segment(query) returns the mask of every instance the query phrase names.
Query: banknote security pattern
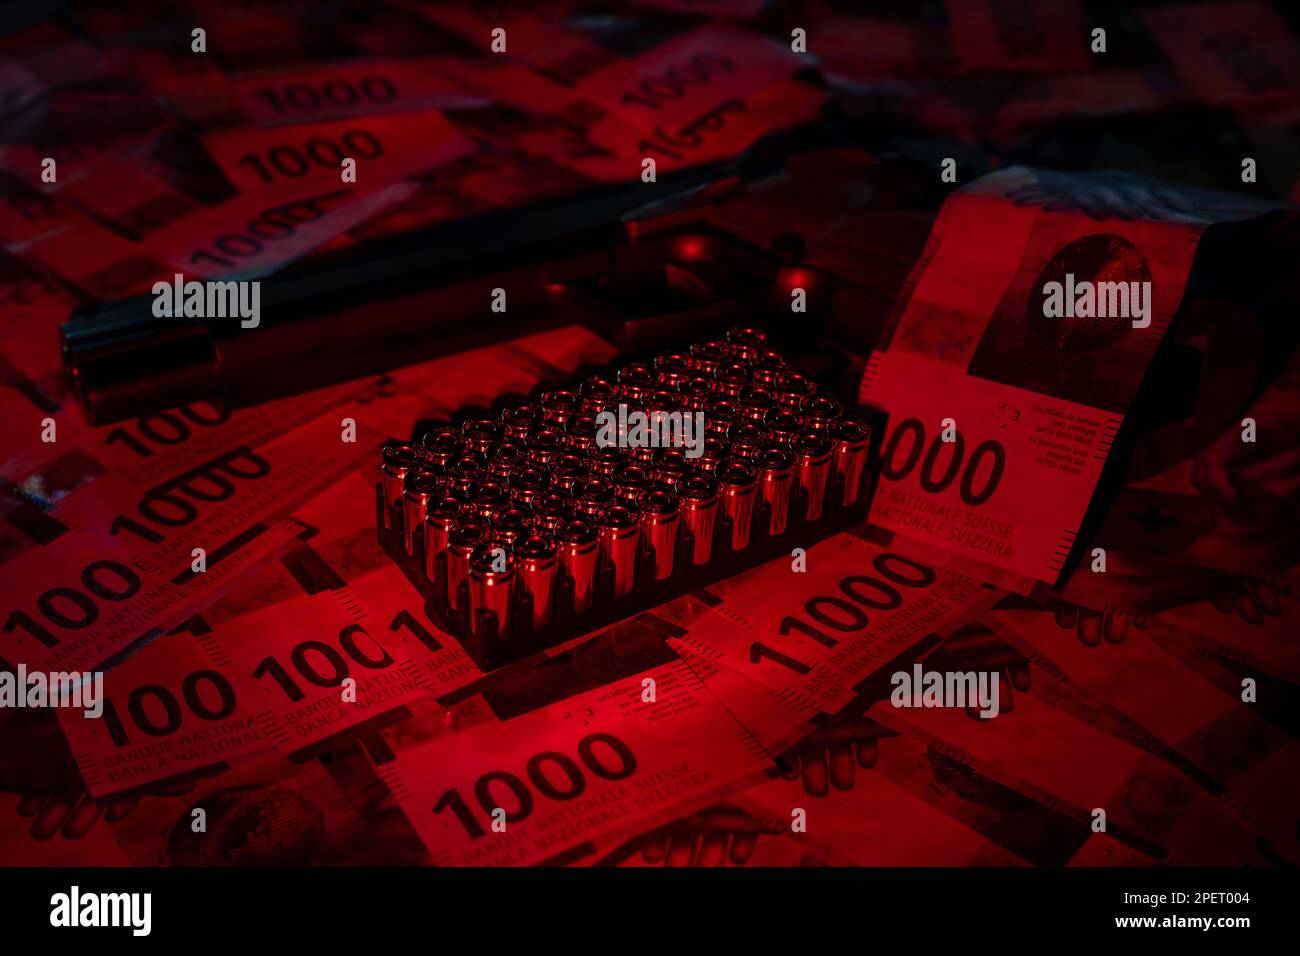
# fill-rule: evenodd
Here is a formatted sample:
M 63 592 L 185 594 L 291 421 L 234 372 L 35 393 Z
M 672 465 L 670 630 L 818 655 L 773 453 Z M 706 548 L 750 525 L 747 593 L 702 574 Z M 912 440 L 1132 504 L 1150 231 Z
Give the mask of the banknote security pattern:
M 868 405 L 847 416 L 838 398 L 817 392 L 816 383 L 788 366 L 758 327 L 736 326 L 724 337 L 589 376 L 569 387 L 547 389 L 534 401 L 513 403 L 494 415 L 469 415 L 458 425 L 435 426 L 415 441 L 390 440 L 381 450 L 376 495 L 376 526 L 380 544 L 425 598 L 428 615 L 459 640 L 480 668 L 491 671 L 635 614 L 863 523 L 873 490 L 884 414 Z M 644 422 L 700 421 L 703 430 L 661 430 L 675 442 L 641 441 L 635 432 Z

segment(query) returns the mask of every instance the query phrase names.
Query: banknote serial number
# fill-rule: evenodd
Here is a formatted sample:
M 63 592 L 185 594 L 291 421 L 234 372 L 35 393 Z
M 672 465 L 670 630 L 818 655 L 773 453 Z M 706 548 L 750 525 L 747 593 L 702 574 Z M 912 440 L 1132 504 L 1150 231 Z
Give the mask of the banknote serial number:
M 211 241 L 211 245 L 202 247 L 191 253 L 189 260 L 192 265 L 210 264 L 221 269 L 231 269 L 237 264 L 237 260 L 257 257 L 277 243 L 296 236 L 298 227 L 312 224 L 326 216 L 338 204 L 353 196 L 353 190 L 345 188 L 264 210 L 248 221 L 242 230 L 222 234 Z
M 955 433 L 953 442 L 943 441 L 941 435 L 935 435 L 922 456 L 926 441 L 926 428 L 918 418 L 908 418 L 901 421 L 892 432 L 882 453 L 881 474 L 890 481 L 902 481 L 920 465 L 919 481 L 923 490 L 935 494 L 945 491 L 960 477 L 958 489 L 962 502 L 971 507 L 982 505 L 993 496 L 1001 482 L 1006 466 L 1006 449 L 1000 442 L 991 439 L 980 442 L 967 459 L 965 441 L 959 430 Z M 946 446 L 951 452 L 947 465 L 942 472 L 938 472 L 940 456 Z M 898 460 L 899 447 L 908 436 L 911 440 L 903 460 Z M 976 483 L 981 480 L 981 470 L 987 463 L 987 470 L 978 489 Z
M 160 527 L 184 527 L 199 519 L 199 505 L 225 501 L 235 495 L 238 482 L 261 480 L 271 472 L 271 464 L 243 445 L 145 491 L 137 506 L 140 515 Z M 39 594 L 35 608 L 44 622 L 66 631 L 85 630 L 100 619 L 103 603 L 128 601 L 141 591 L 144 582 L 131 567 L 111 559 L 93 561 L 80 571 L 80 587 L 55 586 Z M 15 610 L 6 618 L 3 633 L 24 630 L 47 648 L 56 648 L 62 640 L 24 610 Z M 128 516 L 119 515 L 110 524 L 109 533 L 114 536 L 128 532 L 153 545 L 166 541 L 166 535 Z M 188 569 L 172 581 L 181 585 L 194 576 Z M 223 556 L 214 551 L 214 559 Z
M 809 598 L 804 605 L 804 611 L 808 618 L 825 628 L 846 633 L 855 633 L 868 627 L 869 616 L 864 608 L 876 611 L 891 611 L 901 606 L 904 600 L 902 589 L 926 589 L 936 580 L 936 571 L 892 552 L 882 552 L 873 559 L 872 566 L 879 577 L 857 574 L 846 576 L 839 583 L 840 595 L 819 595 Z M 778 635 L 788 638 L 793 632 L 804 635 L 828 648 L 835 648 L 841 641 L 801 618 L 787 615 L 779 622 Z M 757 664 L 765 658 L 806 677 L 813 667 L 763 643 L 754 642 L 750 648 L 750 663 Z
M 294 111 L 308 113 L 320 111 L 321 107 L 351 108 L 365 101 L 372 103 L 386 103 L 396 99 L 398 92 L 392 81 L 380 75 L 367 75 L 355 83 L 336 77 L 319 84 L 291 83 L 281 86 L 259 88 L 253 93 L 254 97 L 262 100 L 278 114 Z
M 519 776 L 506 770 L 494 770 L 480 776 L 474 786 L 474 795 L 484 815 L 492 821 L 501 813 L 506 823 L 520 823 L 531 815 L 536 805 L 534 791 L 553 801 L 571 801 L 585 792 L 588 782 L 584 769 L 594 776 L 607 781 L 619 781 L 633 775 L 637 768 L 637 760 L 631 748 L 618 737 L 607 733 L 593 733 L 582 738 L 577 745 L 578 761 L 559 751 L 543 751 L 529 758 L 524 769 L 527 782 Z M 452 788 L 443 793 L 432 809 L 436 815 L 450 809 L 471 839 L 477 840 L 487 836 L 487 831 L 458 789 Z M 545 771 L 549 766 L 555 772 L 549 776 Z M 497 792 L 503 792 L 507 799 L 501 799 Z M 513 803 L 513 809 L 507 809 L 506 803 Z
M 105 439 L 105 444 L 121 443 L 141 458 L 152 457 L 159 446 L 176 446 L 188 441 L 194 434 L 193 426 L 204 428 L 217 426 L 229 420 L 229 413 L 210 403 L 202 403 L 211 411 L 201 413 L 195 405 L 183 405 L 174 409 L 140 417 L 134 424 L 135 433 L 123 426 L 118 426 L 109 431 Z
M 624 105 L 639 105 L 652 110 L 662 110 L 664 103 L 682 99 L 692 87 L 702 87 L 708 85 L 717 75 L 734 72 L 735 64 L 730 58 L 719 54 L 696 54 L 685 63 L 670 67 L 661 74 L 649 77 L 640 83 L 635 92 L 625 92 L 622 98 Z
M 141 589 L 143 581 L 131 568 L 117 561 L 108 559 L 91 562 L 80 573 L 81 589 L 65 586 L 53 587 L 40 594 L 36 602 L 36 610 L 46 622 L 65 630 L 77 630 L 92 625 L 100 616 L 100 602 L 119 602 L 133 598 Z M 3 629 L 6 634 L 22 629 L 48 648 L 55 648 L 62 642 L 50 630 L 23 610 L 14 610 L 6 619 Z
M 364 129 L 353 129 L 343 133 L 338 141 L 323 137 L 315 137 L 307 141 L 301 148 L 281 143 L 270 148 L 263 156 L 250 151 L 238 159 L 236 164 L 249 168 L 265 183 L 273 183 L 280 178 L 302 178 L 314 168 L 337 170 L 345 157 L 357 157 L 365 159 L 377 159 L 385 153 L 382 143 L 374 134 Z
M 229 678 L 217 670 L 203 669 L 190 672 L 180 683 L 180 697 L 169 687 L 153 683 L 140 684 L 124 695 L 126 722 L 111 697 L 105 701 L 105 721 L 112 743 L 119 749 L 132 745 L 132 731 L 156 738 L 169 736 L 179 731 L 189 715 L 213 724 L 233 716 L 240 700 Z M 304 684 L 326 689 L 338 688 L 359 669 L 384 672 L 398 663 L 389 651 L 360 625 L 353 624 L 340 629 L 333 645 L 323 640 L 301 640 L 284 654 L 267 656 L 257 663 L 250 676 L 255 681 L 271 680 L 290 703 L 300 703 L 308 697 Z M 442 650 L 442 644 L 407 610 L 398 611 L 388 628 L 389 632 L 409 631 L 432 652 Z

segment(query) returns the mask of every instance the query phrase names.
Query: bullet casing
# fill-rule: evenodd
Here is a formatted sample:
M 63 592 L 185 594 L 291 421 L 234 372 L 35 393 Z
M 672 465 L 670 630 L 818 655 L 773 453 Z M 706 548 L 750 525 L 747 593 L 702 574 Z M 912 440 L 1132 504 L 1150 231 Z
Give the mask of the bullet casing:
M 830 473 L 831 443 L 825 436 L 818 434 L 805 434 L 795 441 L 793 448 L 799 487 L 806 496 L 806 520 L 813 521 L 820 519 L 824 509 L 827 487 Z
M 553 491 L 540 496 L 533 504 L 533 523 L 536 530 L 553 536 L 559 533 L 567 522 L 576 513 L 576 502 L 570 495 Z
M 705 441 L 704 445 L 699 454 L 693 461 L 692 468 L 697 472 L 712 474 L 720 463 L 732 455 L 730 443 L 726 439 L 709 436 Z
M 834 397 L 823 395 L 809 395 L 800 402 L 800 414 L 804 421 L 805 429 L 817 432 L 827 432 L 834 421 L 838 419 L 842 412 L 842 403 Z
M 752 520 L 757 498 L 757 478 L 754 466 L 745 460 L 733 459 L 722 463 L 714 473 L 719 486 L 722 512 L 732 520 L 732 535 L 730 544 L 731 550 L 742 550 L 750 544 Z
M 657 375 L 651 367 L 643 363 L 632 363 L 620 369 L 617 375 L 616 395 L 629 405 L 639 405 L 644 397 L 657 383 Z
M 830 432 L 833 448 L 834 473 L 842 481 L 841 504 L 845 507 L 855 506 L 860 496 L 862 480 L 869 454 L 870 426 L 855 419 L 841 418 L 832 425 Z
M 509 485 L 511 497 L 515 502 L 528 507 L 551 487 L 552 477 L 550 469 L 531 463 L 515 469 L 510 476 Z
M 638 496 L 652 482 L 653 478 L 650 465 L 644 465 L 634 462 L 627 462 L 618 469 L 614 476 L 615 495 L 617 502 L 627 507 L 635 507 Z
M 748 363 L 733 361 L 727 361 L 720 365 L 714 372 L 715 380 L 715 393 L 735 401 L 751 382 L 751 372 Z
M 642 547 L 652 551 L 654 555 L 655 580 L 670 578 L 674 570 L 676 550 L 681 526 L 680 504 L 677 494 L 669 487 L 656 483 L 642 491 L 638 497 L 637 506 L 640 516 Z
M 682 353 L 666 353 L 655 356 L 654 367 L 658 375 L 659 384 L 668 389 L 676 391 L 680 384 L 688 378 L 691 370 L 688 357 Z
M 574 610 L 580 612 L 590 609 L 593 603 L 595 582 L 599 561 L 599 533 L 596 523 L 588 517 L 580 515 L 571 518 L 560 534 L 558 546 L 560 568 L 565 577 L 573 584 Z
M 547 427 L 542 427 L 534 430 L 525 438 L 525 444 L 529 451 L 529 462 L 544 467 L 558 454 L 567 447 L 564 434 L 555 428 Z
M 507 543 L 494 537 L 481 542 L 474 550 L 469 559 L 468 582 L 470 622 L 472 633 L 479 635 L 484 624 L 480 612 L 491 611 L 496 618 L 496 632 L 498 637 L 507 639 L 511 630 L 516 570 L 516 561 Z
M 507 480 L 514 471 L 526 465 L 528 454 L 528 450 L 521 442 L 509 439 L 496 443 L 488 455 L 487 470 L 490 475 L 500 480 Z
M 532 619 L 534 627 L 542 627 L 551 621 L 553 614 L 555 584 L 559 568 L 559 553 L 554 538 L 548 534 L 535 532 L 515 542 L 515 551 L 520 589 L 528 594 L 532 603 Z
M 756 459 L 769 440 L 769 433 L 764 426 L 753 421 L 741 419 L 733 423 L 727 432 L 731 458 Z
M 505 436 L 509 440 L 515 442 L 522 442 L 533 429 L 537 427 L 540 416 L 537 409 L 530 403 L 524 402 L 507 407 L 502 411 L 501 418 Z
M 719 511 L 719 489 L 717 481 L 708 474 L 694 473 L 679 481 L 677 489 L 681 504 L 682 528 L 691 532 L 694 537 L 692 559 L 695 564 L 706 564 L 712 556 L 713 542 Z
M 463 453 L 449 463 L 447 467 L 447 488 L 450 493 L 467 501 L 471 501 L 477 484 L 486 477 L 486 465 L 484 457 L 476 453 Z
M 610 380 L 597 374 L 588 376 L 583 382 L 580 389 L 582 400 L 581 409 L 584 415 L 593 417 L 615 400 L 615 386 Z
M 728 399 L 716 398 L 708 403 L 704 411 L 705 432 L 708 437 L 726 438 L 729 430 L 732 425 L 743 418 L 742 411 L 738 404 Z
M 500 481 L 492 480 L 487 480 L 477 484 L 473 491 L 471 502 L 471 511 L 482 520 L 489 520 L 495 511 L 510 502 L 510 494 L 506 485 Z
M 445 469 L 455 459 L 461 455 L 465 448 L 465 440 L 463 432 L 451 426 L 438 426 L 426 432 L 422 441 L 425 457 L 429 462 Z
M 782 376 L 788 372 L 788 366 L 784 359 L 774 350 L 766 349 L 760 349 L 753 361 L 753 382 L 772 388 L 779 385 Z
M 801 417 L 788 407 L 778 405 L 766 414 L 763 424 L 767 428 L 770 442 L 789 445 L 800 435 L 806 431 Z
M 611 483 L 601 478 L 590 478 L 578 483 L 574 489 L 578 512 L 596 519 L 606 508 L 614 504 L 614 489 Z
M 589 471 L 595 477 L 611 477 L 617 469 L 621 465 L 628 459 L 622 448 L 615 445 L 603 446 L 593 445 L 589 450 Z
M 568 389 L 553 389 L 543 393 L 541 400 L 543 419 L 548 422 L 556 429 L 562 431 L 567 421 L 572 417 L 581 412 L 583 401 L 579 392 Z
M 768 506 L 770 513 L 768 530 L 771 535 L 779 535 L 784 533 L 788 525 L 791 498 L 794 484 L 794 457 L 789 448 L 777 446 L 764 449 L 757 461 L 759 472 L 759 500 Z
M 589 413 L 584 410 L 582 414 L 570 417 L 566 423 L 564 432 L 566 446 L 573 451 L 584 453 L 596 443 L 596 437 L 600 426 L 594 414 Z
M 424 527 L 425 531 L 424 538 L 425 549 L 424 560 L 424 571 L 426 579 L 431 582 L 436 580 L 436 556 L 446 550 L 448 542 L 448 535 L 451 528 L 462 516 L 466 509 L 465 503 L 456 498 L 445 496 L 428 506 Z
M 441 496 L 445 483 L 445 477 L 440 471 L 420 466 L 408 471 L 403 483 L 402 505 L 403 513 L 403 545 L 408 556 L 414 555 L 414 545 L 415 529 L 424 527 L 428 505 Z
M 383 447 L 381 455 L 381 489 L 384 499 L 385 507 L 383 516 L 386 530 L 395 527 L 393 510 L 399 507 L 403 494 L 403 484 L 409 470 L 420 463 L 423 459 L 422 451 L 412 443 L 406 442 L 390 441 Z
M 754 326 L 737 325 L 728 330 L 726 337 L 726 347 L 730 355 L 735 359 L 751 364 L 767 343 L 767 335 L 764 329 Z
M 454 523 L 448 533 L 446 552 L 447 598 L 449 606 L 454 609 L 459 609 L 459 586 L 468 579 L 470 558 L 475 548 L 488 537 L 489 531 L 487 523 L 470 516 Z
M 770 412 L 778 407 L 778 402 L 774 394 L 768 389 L 760 385 L 750 384 L 742 390 L 737 400 L 742 416 L 758 423 L 763 424 Z
M 725 343 L 714 341 L 694 343 L 689 350 L 690 363 L 694 370 L 708 376 L 712 377 L 719 366 L 730 358 Z
M 715 398 L 711 379 L 697 372 L 693 372 L 680 381 L 677 387 L 677 397 L 684 411 L 704 411 Z
M 631 592 L 635 584 L 636 565 L 639 552 L 639 542 L 640 526 L 639 517 L 635 510 L 619 505 L 615 505 L 605 509 L 598 518 L 601 565 L 614 570 L 614 591 L 616 596 L 623 596 Z
M 476 453 L 485 456 L 503 436 L 503 427 L 498 420 L 490 418 L 473 418 L 465 421 L 463 427 L 466 447 Z
M 550 468 L 550 488 L 568 493 L 572 491 L 575 484 L 588 476 L 590 472 L 586 458 L 574 453 L 564 453 L 553 459 Z
M 502 540 L 511 546 L 531 531 L 533 523 L 533 517 L 529 511 L 517 504 L 506 504 L 493 512 L 490 518 L 490 525 L 494 537 Z
M 798 373 L 788 371 L 780 377 L 775 390 L 779 402 L 798 411 L 804 399 L 816 392 L 816 382 Z
M 685 451 L 679 448 L 660 449 L 652 470 L 652 474 L 654 481 L 668 485 L 671 490 L 679 479 L 689 472 L 691 459 L 687 457 Z

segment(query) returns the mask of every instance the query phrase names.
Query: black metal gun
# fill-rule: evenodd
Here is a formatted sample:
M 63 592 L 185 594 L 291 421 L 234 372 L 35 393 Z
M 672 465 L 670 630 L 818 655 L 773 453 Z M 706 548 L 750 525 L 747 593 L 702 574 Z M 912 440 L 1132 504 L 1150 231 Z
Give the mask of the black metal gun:
M 852 144 L 842 132 L 830 127 L 771 136 L 730 162 L 470 219 L 306 259 L 262 280 L 260 326 L 244 330 L 238 321 L 155 317 L 151 295 L 78 310 L 60 329 L 66 374 L 91 423 L 102 424 L 199 399 L 237 408 L 473 348 L 550 327 L 583 323 L 627 355 L 740 322 L 762 319 L 780 340 L 783 327 L 806 348 L 823 332 L 860 351 L 871 344 L 922 246 L 938 203 L 916 166 L 899 160 L 886 162 Z M 489 310 L 494 289 L 506 290 L 506 312 Z M 803 289 L 803 311 L 794 303 L 795 289 Z

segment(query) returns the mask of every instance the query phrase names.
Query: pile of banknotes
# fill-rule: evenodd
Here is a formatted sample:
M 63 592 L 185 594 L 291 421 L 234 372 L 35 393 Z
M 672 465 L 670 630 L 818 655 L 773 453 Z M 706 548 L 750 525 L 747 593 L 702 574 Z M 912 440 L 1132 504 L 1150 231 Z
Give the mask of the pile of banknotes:
M 1300 362 L 1292 201 L 1300 197 L 1300 33 L 1292 9 L 1255 0 L 1115 6 L 1082 2 L 783 3 L 778 0 L 640 0 L 615 4 L 257 3 L 193 0 L 6 10 L 0 36 L 0 670 L 11 675 L 85 674 L 86 707 L 0 707 L 0 861 L 8 865 L 1285 865 L 1300 862 L 1300 651 L 1294 569 L 1300 557 Z M 434 615 L 375 533 L 379 448 L 394 438 L 424 446 L 507 396 L 536 396 L 622 358 L 577 323 L 241 410 L 199 402 L 90 427 L 63 370 L 58 328 L 75 308 L 146 293 L 160 279 L 268 276 L 287 264 L 423 228 L 641 180 L 735 158 L 770 136 L 835 122 L 882 162 L 934 170 L 919 255 L 898 254 L 899 225 L 857 233 L 849 213 L 818 231 L 819 254 L 846 273 L 889 272 L 896 290 L 877 328 L 816 343 L 849 369 L 858 402 L 888 414 L 866 523 L 538 654 L 521 666 L 483 670 Z M 812 178 L 763 212 L 762 228 L 869 202 Z M 972 676 L 964 705 L 930 706 L 919 689 L 929 674 Z M 1098 313 L 1092 291 L 1106 285 L 1123 310 Z M 646 366 L 650 390 L 673 371 Z

